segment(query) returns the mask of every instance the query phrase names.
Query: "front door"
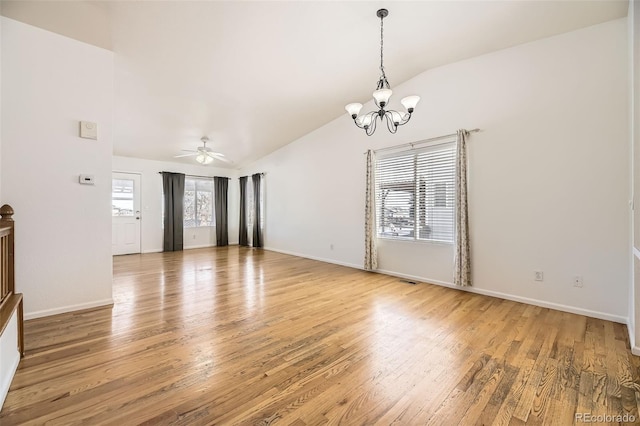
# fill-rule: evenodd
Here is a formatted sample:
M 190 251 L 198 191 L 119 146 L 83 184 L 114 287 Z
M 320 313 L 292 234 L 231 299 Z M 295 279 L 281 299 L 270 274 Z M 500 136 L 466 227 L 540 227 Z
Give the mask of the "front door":
M 114 172 L 112 175 L 112 254 L 117 255 L 141 253 L 140 230 L 141 217 L 140 212 L 140 183 L 141 179 L 139 174 L 129 173 L 120 173 Z

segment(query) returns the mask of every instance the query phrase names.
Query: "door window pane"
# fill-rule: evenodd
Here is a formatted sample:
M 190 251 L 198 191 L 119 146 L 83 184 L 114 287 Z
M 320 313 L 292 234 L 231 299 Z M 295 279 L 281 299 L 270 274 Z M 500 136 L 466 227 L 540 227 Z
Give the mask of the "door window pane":
M 134 185 L 134 181 L 130 179 L 113 179 L 112 180 L 112 216 L 134 216 L 134 203 L 133 199 Z

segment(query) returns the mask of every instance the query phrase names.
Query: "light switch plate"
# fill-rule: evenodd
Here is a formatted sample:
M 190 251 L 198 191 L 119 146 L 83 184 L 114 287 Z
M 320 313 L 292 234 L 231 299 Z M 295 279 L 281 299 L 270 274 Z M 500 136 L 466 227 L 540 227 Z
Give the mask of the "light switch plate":
M 80 121 L 80 137 L 83 138 L 92 139 L 97 140 L 97 124 L 92 122 L 84 121 Z
M 82 174 L 79 177 L 79 183 L 82 184 L 89 185 L 93 185 L 95 184 L 94 175 L 90 175 Z

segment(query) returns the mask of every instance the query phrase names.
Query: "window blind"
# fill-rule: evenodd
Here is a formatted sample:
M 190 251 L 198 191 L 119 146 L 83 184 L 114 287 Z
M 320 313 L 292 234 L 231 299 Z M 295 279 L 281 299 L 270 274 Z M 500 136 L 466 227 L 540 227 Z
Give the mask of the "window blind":
M 421 240 L 453 242 L 454 235 L 455 203 L 455 168 L 456 148 L 455 139 L 416 150 L 398 152 L 382 156 L 377 160 L 376 171 L 376 201 L 378 237 L 411 240 Z

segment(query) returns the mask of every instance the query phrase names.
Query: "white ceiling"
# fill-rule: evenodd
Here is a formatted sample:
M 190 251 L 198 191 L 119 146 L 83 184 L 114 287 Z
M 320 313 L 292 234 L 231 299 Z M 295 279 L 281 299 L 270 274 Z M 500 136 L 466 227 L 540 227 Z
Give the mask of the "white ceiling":
M 347 102 L 368 102 L 379 75 L 379 20 L 374 14 L 379 7 L 386 7 L 390 13 L 385 22 L 385 66 L 392 88 L 427 69 L 500 49 L 626 16 L 628 1 L 351 1 L 290 1 L 282 2 L 208 1 L 30 2 L 27 13 L 22 2 L 2 1 L 4 15 L 91 43 L 112 48 L 115 53 L 115 115 L 114 154 L 159 160 L 193 162 L 193 158 L 173 159 L 183 149 L 196 149 L 203 134 L 212 140 L 209 146 L 235 162 L 229 167 L 239 167 L 261 157 L 340 116 L 349 121 L 343 107 Z M 69 13 L 69 7 L 77 7 L 77 16 Z

